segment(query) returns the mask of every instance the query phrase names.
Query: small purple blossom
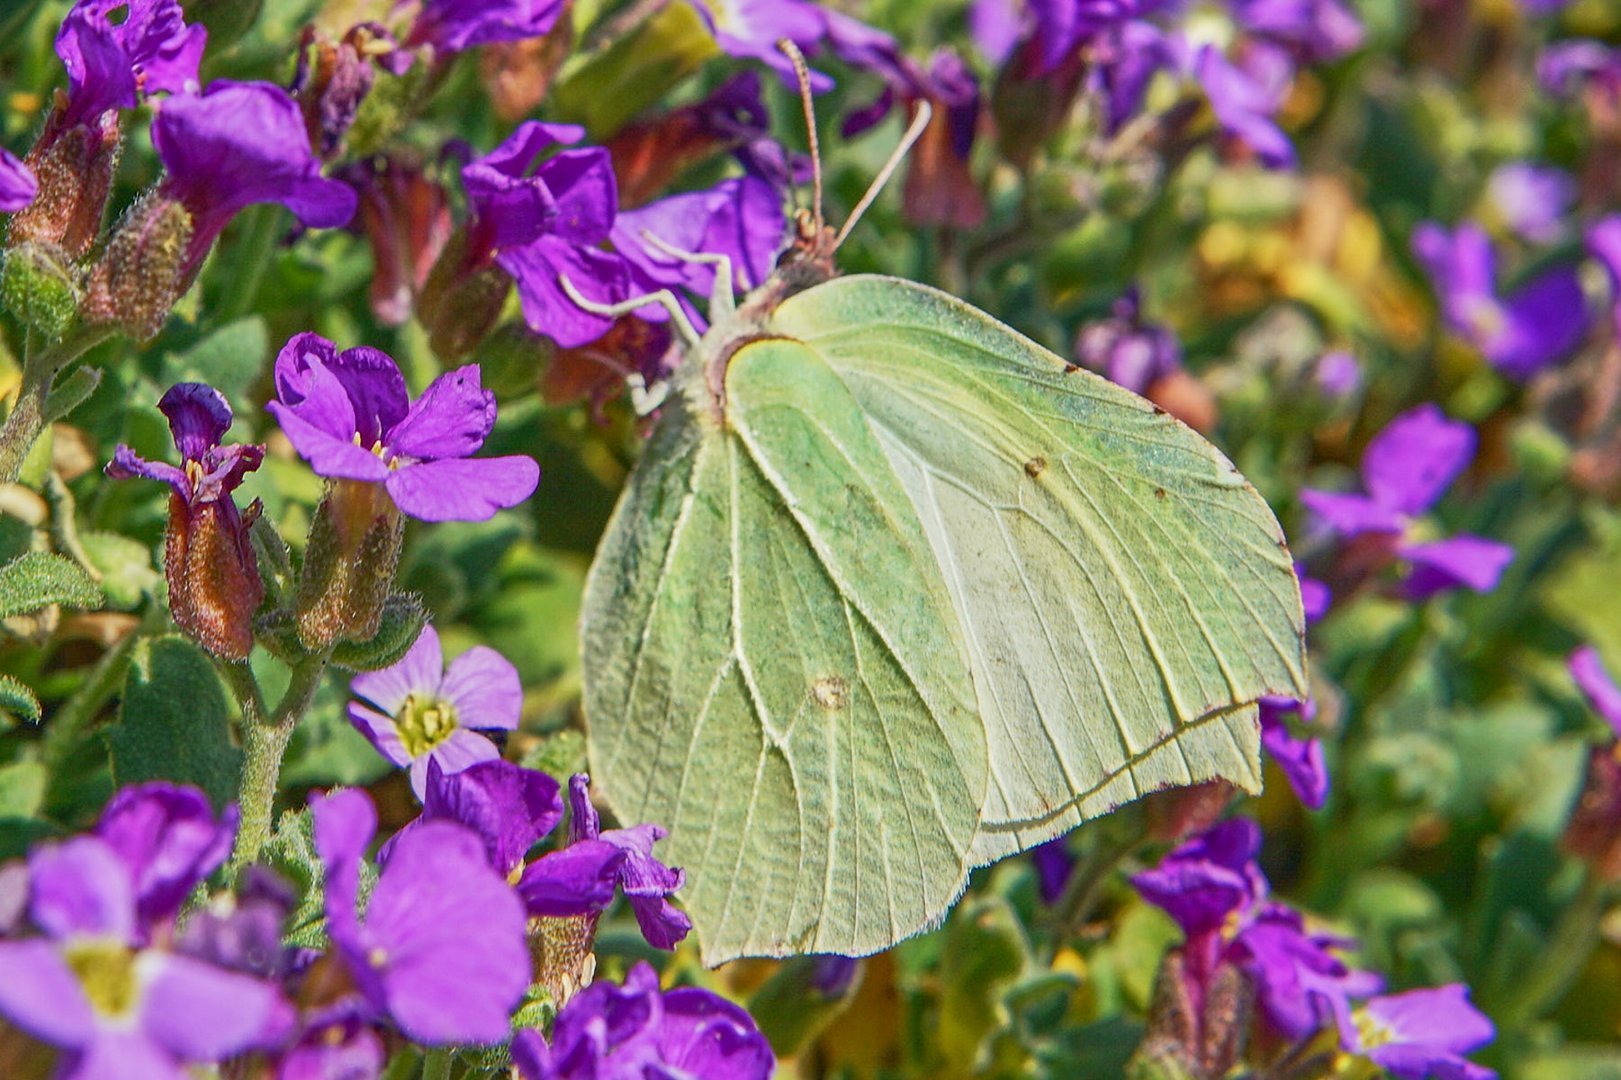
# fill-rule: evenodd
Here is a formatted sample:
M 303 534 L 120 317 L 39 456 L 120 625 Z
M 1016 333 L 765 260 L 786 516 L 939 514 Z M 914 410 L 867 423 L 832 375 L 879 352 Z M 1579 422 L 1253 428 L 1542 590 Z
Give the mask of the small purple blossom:
M 1345 399 L 1356 393 L 1362 383 L 1362 372 L 1356 357 L 1347 350 L 1333 350 L 1321 355 L 1313 370 L 1313 379 L 1318 389 L 1326 398 L 1336 401 Z
M 608 304 L 628 296 L 628 270 L 622 258 L 599 248 L 608 237 L 617 213 L 617 189 L 608 152 L 600 147 L 556 149 L 584 137 L 581 127 L 531 122 L 522 123 L 498 148 L 470 163 L 462 172 L 473 216 L 471 244 L 480 256 L 489 256 L 516 281 L 526 323 L 566 348 L 588 344 L 612 327 L 612 319 L 581 309 L 563 290 L 559 278 L 566 275 L 583 297 Z
M 1063 895 L 1075 862 L 1074 856 L 1069 852 L 1067 837 L 1062 836 L 1033 847 L 1030 851 L 1031 862 L 1036 870 L 1038 893 L 1043 903 L 1050 906 L 1056 904 Z
M 222 394 L 204 383 L 179 383 L 171 386 L 157 405 L 168 421 L 173 439 L 183 461 L 179 467 L 163 462 L 148 462 L 120 443 L 105 471 L 114 479 L 143 478 L 168 483 L 175 494 L 190 507 L 219 502 L 230 504 L 229 495 L 263 462 L 264 446 L 247 444 L 221 445 L 221 440 L 234 422 L 232 409 Z
M 476 730 L 514 730 L 518 725 L 523 693 L 516 669 L 494 649 L 475 645 L 445 668 L 438 632 L 428 623 L 404 658 L 387 668 L 355 676 L 350 689 L 359 699 L 348 706 L 350 720 L 385 758 L 409 769 L 412 787 L 420 800 L 427 797 L 429 764 L 436 763 L 445 774 L 455 774 L 477 763 L 499 758 L 499 749 Z
M 1412 599 L 1423 599 L 1441 591 L 1462 586 L 1484 593 L 1494 587 L 1514 554 L 1512 547 L 1466 534 L 1439 541 L 1417 542 L 1410 539 L 1412 519 L 1431 508 L 1475 455 L 1476 435 L 1467 424 L 1447 419 L 1435 405 L 1426 403 L 1397 417 L 1367 446 L 1360 469 L 1366 494 L 1303 489 L 1300 499 L 1326 529 L 1348 539 L 1372 533 L 1388 537 L 1396 554 L 1412 566 L 1405 586 Z
M 275 1080 L 374 1080 L 382 1075 L 387 1056 L 381 1036 L 368 1022 L 363 1010 L 350 999 L 305 1017 L 302 1029 L 291 1046 L 280 1056 Z
M 1357 48 L 1363 40 L 1363 29 L 1353 12 L 1338 0 L 1236 0 L 1232 5 L 1234 22 L 1247 33 L 1287 46 L 1303 61 L 1317 63 L 1337 58 Z
M 1586 335 L 1589 322 L 1583 293 L 1575 265 L 1556 266 L 1538 274 L 1505 297 L 1500 297 L 1495 286 L 1495 256 L 1489 239 L 1481 227 L 1468 221 L 1450 232 L 1432 221 L 1415 228 L 1412 241 L 1415 254 L 1425 266 L 1441 302 L 1443 317 L 1449 327 L 1481 351 L 1489 362 L 1511 378 L 1524 380 L 1571 354 Z
M 192 217 L 193 232 L 186 258 L 186 278 L 195 270 L 223 228 L 242 209 L 256 203 L 282 203 L 306 226 L 328 228 L 346 225 L 354 214 L 358 198 L 349 186 L 320 176 L 321 163 L 311 150 L 306 122 L 298 104 L 281 88 L 269 83 L 217 80 L 202 94 L 171 97 L 152 124 L 152 142 L 167 171 L 158 189 L 160 197 L 178 200 Z
M 425 0 L 406 38 L 406 46 L 429 44 L 442 53 L 449 54 L 485 44 L 516 41 L 543 36 L 549 33 L 567 7 L 565 0 Z
M 1488 182 L 1487 193 L 1493 206 L 1509 229 L 1528 242 L 1542 244 L 1556 242 L 1567 228 L 1565 216 L 1577 197 L 1576 183 L 1565 171 L 1556 168 L 1518 161 L 1502 165 L 1493 172 Z
M 494 394 L 481 387 L 479 366 L 471 364 L 438 377 L 414 403 L 409 400 L 403 376 L 392 359 L 376 348 L 358 347 L 339 352 L 332 342 L 311 332 L 293 336 L 279 353 L 274 372 L 278 399 L 267 405 L 298 452 L 320 476 L 382 484 L 401 512 L 424 521 L 483 520 L 530 497 L 539 482 L 539 466 L 526 455 L 472 459 L 493 428 L 497 412 Z
M 645 939 L 656 948 L 673 949 L 691 930 L 691 920 L 668 900 L 685 882 L 683 870 L 666 866 L 652 855 L 653 845 L 668 834 L 662 826 L 646 823 L 622 829 L 603 831 L 596 811 L 590 802 L 588 777 L 579 774 L 570 779 L 568 794 L 570 812 L 569 845 L 532 862 L 517 885 L 532 914 L 559 917 L 601 912 L 611 900 L 616 885 L 626 894 Z
M 316 847 L 326 870 L 325 899 L 328 929 L 336 949 L 372 1010 L 391 1019 L 411 1040 L 428 1045 L 501 1042 L 508 1036 L 510 1017 L 531 979 L 523 906 L 505 880 L 489 866 L 479 839 L 470 831 L 447 821 L 429 821 L 396 840 L 372 890 L 363 918 L 357 911 L 362 855 L 377 832 L 375 807 L 363 792 L 350 789 L 312 800 Z
M 1081 365 L 1138 394 L 1143 394 L 1155 382 L 1181 369 L 1181 343 L 1167 327 L 1143 318 L 1140 291 L 1134 286 L 1114 302 L 1111 317 L 1084 324 L 1077 337 L 1073 353 Z
M 1549 94 L 1564 97 L 1571 96 L 1591 83 L 1603 88 L 1610 96 L 1621 95 L 1621 52 L 1593 39 L 1579 38 L 1556 42 L 1546 47 L 1538 63 L 1538 81 Z
M 1310 810 L 1321 809 L 1327 796 L 1329 781 L 1321 740 L 1314 738 L 1298 738 L 1291 729 L 1291 718 L 1308 725 L 1316 716 L 1315 702 L 1276 696 L 1265 696 L 1259 700 L 1259 717 L 1262 745 L 1281 769 L 1300 802 Z
M 1591 706 L 1612 728 L 1617 738 L 1621 740 L 1621 689 L 1607 671 L 1596 649 L 1591 644 L 1576 649 L 1568 659 L 1568 669 L 1572 678 Z
M 156 782 L 127 787 L 119 791 L 105 808 L 94 831 L 127 865 L 132 879 L 138 923 L 148 926 L 174 918 L 196 884 L 223 864 L 229 854 L 240 818 L 234 803 L 217 817 L 204 794 L 195 788 Z
M 187 791 L 156 783 L 122 792 L 101 823 L 108 836 L 93 834 L 35 848 L 28 861 L 31 922 L 44 936 L 0 940 L 0 1014 L 20 1029 L 67 1052 L 64 1074 L 76 1077 L 134 1076 L 179 1080 L 184 1064 L 214 1062 L 243 1051 L 277 1045 L 292 1026 L 292 1011 L 273 984 L 221 968 L 197 958 L 147 946 L 159 924 L 142 912 L 142 899 L 187 892 L 213 867 L 221 829 L 228 844 L 235 820 L 215 824 L 205 810 L 196 817 Z M 175 820 L 178 836 L 154 834 L 153 823 Z
M 523 871 L 529 851 L 556 826 L 564 814 L 559 784 L 545 773 L 498 759 L 480 761 L 457 773 L 447 773 L 436 760 L 429 759 L 426 788 L 421 816 L 396 835 L 396 839 L 422 822 L 443 819 L 468 827 L 482 838 L 492 867 L 515 882 Z
M 807 54 L 814 52 L 827 33 L 826 12 L 808 0 L 690 0 L 723 52 L 732 57 L 759 61 L 778 73 L 788 87 L 795 86 L 795 74 L 791 61 L 777 46 L 777 41 L 788 39 Z M 812 91 L 819 93 L 832 88 L 832 80 L 820 72 L 812 71 L 810 77 Z
M 57 122 L 64 128 L 91 122 L 108 110 L 135 107 L 142 98 L 158 92 L 196 94 L 198 67 L 206 41 L 206 30 L 200 24 L 186 25 L 179 0 L 78 0 L 63 21 L 56 38 L 56 50 L 68 73 L 67 109 Z M 113 14 L 122 15 L 115 24 Z
M 557 1016 L 550 1045 L 537 1030 L 524 1031 L 513 1041 L 512 1056 L 520 1080 L 592 1080 L 599 1077 L 681 1076 L 702 1080 L 767 1080 L 776 1065 L 769 1044 L 744 1009 L 704 989 L 690 986 L 661 992 L 657 974 L 643 961 L 630 970 L 622 986 L 606 982 L 595 983 L 570 1000 Z
M 1361 1054 L 1399 1080 L 1423 1080 L 1433 1077 L 1443 1080 L 1495 1080 L 1496 1072 L 1468 1061 L 1463 1056 L 1490 1043 L 1497 1034 L 1491 1021 L 1470 1003 L 1468 988 L 1460 983 L 1445 986 L 1371 998 L 1352 1015 L 1350 1023 L 1341 1025 L 1341 1047 L 1349 1052 Z
M 0 213 L 14 213 L 28 207 L 35 198 L 38 188 L 37 180 L 31 170 L 19 159 L 4 148 L 0 148 Z

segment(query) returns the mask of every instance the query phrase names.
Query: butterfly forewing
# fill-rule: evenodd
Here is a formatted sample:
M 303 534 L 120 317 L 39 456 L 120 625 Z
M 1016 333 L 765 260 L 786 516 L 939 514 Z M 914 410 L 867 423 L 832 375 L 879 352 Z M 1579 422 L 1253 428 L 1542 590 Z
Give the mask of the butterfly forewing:
M 1258 736 L 1252 702 L 1265 693 L 1304 695 L 1303 621 L 1297 583 L 1280 528 L 1263 500 L 1224 457 L 1201 437 L 1141 399 L 1087 372 L 1069 371 L 1058 357 L 953 297 L 897 279 L 861 276 L 837 279 L 791 298 L 779 307 L 769 329 L 803 341 L 840 376 L 864 414 L 924 525 L 967 644 L 990 756 L 991 779 L 973 859 L 982 863 L 1062 833 L 1075 824 L 1152 789 L 1222 777 L 1248 788 L 1259 787 Z

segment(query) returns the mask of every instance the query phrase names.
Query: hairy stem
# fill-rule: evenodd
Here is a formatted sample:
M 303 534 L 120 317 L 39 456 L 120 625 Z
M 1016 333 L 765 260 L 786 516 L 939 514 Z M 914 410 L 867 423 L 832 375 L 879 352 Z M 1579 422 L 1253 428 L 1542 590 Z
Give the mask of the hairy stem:
M 268 712 L 259 686 L 246 661 L 220 664 L 221 672 L 242 712 L 244 760 L 239 799 L 241 820 L 232 854 L 226 870 L 230 878 L 255 861 L 272 831 L 281 764 L 294 729 L 308 709 L 322 680 L 330 653 L 324 652 L 306 657 L 293 666 L 290 681 L 274 712 Z
M 37 351 L 30 350 L 24 362 L 21 382 L 15 407 L 0 428 L 0 484 L 15 481 L 27 456 L 45 426 L 45 404 L 56 375 L 63 367 L 116 332 L 116 327 L 100 325 L 77 328 L 56 344 Z

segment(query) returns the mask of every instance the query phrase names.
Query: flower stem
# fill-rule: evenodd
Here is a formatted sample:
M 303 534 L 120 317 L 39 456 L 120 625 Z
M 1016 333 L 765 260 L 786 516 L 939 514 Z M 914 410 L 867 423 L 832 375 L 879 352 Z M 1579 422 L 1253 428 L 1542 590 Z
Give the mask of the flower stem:
M 423 1062 L 422 1080 L 450 1080 L 452 1063 L 452 1053 L 449 1047 L 436 1047 L 426 1050 Z
M 1504 997 L 1494 1012 L 1504 1030 L 1520 1029 L 1540 1017 L 1559 1002 L 1586 965 L 1600 937 L 1600 921 L 1607 898 L 1606 883 L 1590 870 L 1584 878 L 1574 898 L 1559 917 L 1538 960 Z
M 221 664 L 222 675 L 242 710 L 244 758 L 239 798 L 241 821 L 226 873 L 229 879 L 255 861 L 272 831 L 275 799 L 279 784 L 280 767 L 293 731 L 308 709 L 325 673 L 329 651 L 305 657 L 293 666 L 290 681 L 273 714 L 268 712 L 259 686 L 248 664 L 242 661 Z
M 0 429 L 0 485 L 15 481 L 29 452 L 45 426 L 45 404 L 56 375 L 63 367 L 114 333 L 117 328 L 110 325 L 80 326 L 55 344 L 36 352 L 31 350 L 24 362 L 17 402 Z

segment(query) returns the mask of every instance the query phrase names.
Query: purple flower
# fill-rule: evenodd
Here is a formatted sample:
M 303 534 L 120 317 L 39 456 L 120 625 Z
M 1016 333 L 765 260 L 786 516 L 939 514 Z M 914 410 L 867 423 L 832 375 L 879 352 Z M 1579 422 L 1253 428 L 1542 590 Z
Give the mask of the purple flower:
M 1435 405 L 1427 403 L 1396 417 L 1366 448 L 1360 470 L 1367 495 L 1302 489 L 1301 500 L 1326 528 L 1347 538 L 1382 533 L 1395 544 L 1395 553 L 1412 565 L 1406 585 L 1409 596 L 1419 600 L 1447 589 L 1465 586 L 1482 593 L 1493 588 L 1515 553 L 1509 546 L 1466 534 L 1434 542 L 1411 542 L 1408 538 L 1411 519 L 1432 507 L 1474 456 L 1476 437 L 1469 425 L 1447 419 Z
M 692 5 L 708 27 L 722 51 L 735 58 L 757 60 L 777 72 L 790 87 L 795 85 L 795 74 L 791 61 L 777 46 L 778 40 L 789 39 L 805 53 L 813 53 L 827 34 L 827 13 L 809 0 L 691 0 Z M 819 93 L 832 88 L 833 82 L 824 74 L 812 70 L 810 77 L 812 91 Z
M 1325 801 L 1329 785 L 1329 776 L 1325 765 L 1321 740 L 1314 738 L 1298 738 L 1291 732 L 1290 717 L 1298 717 L 1300 721 L 1309 724 L 1316 715 L 1315 702 L 1267 695 L 1259 700 L 1259 716 L 1262 744 L 1283 772 L 1291 787 L 1303 805 L 1312 810 L 1320 809 Z
M 1286 45 L 1304 62 L 1318 63 L 1336 58 L 1357 48 L 1363 40 L 1363 29 L 1354 14 L 1337 0 L 1234 0 L 1232 6 L 1234 22 L 1249 33 Z
M 563 806 L 558 783 L 547 774 L 498 759 L 478 762 L 457 773 L 447 773 L 436 760 L 428 760 L 426 792 L 420 817 L 397 833 L 391 844 L 422 822 L 445 819 L 470 828 L 482 838 L 491 866 L 514 882 L 521 876 L 529 852 L 562 818 Z
M 1057 903 L 1065 891 L 1075 860 L 1068 850 L 1067 837 L 1059 837 L 1036 846 L 1030 850 L 1030 856 L 1037 875 L 1038 893 L 1043 903 L 1050 906 Z
M 1546 47 L 1538 63 L 1538 80 L 1549 93 L 1560 96 L 1569 96 L 1591 83 L 1600 85 L 1611 97 L 1621 93 L 1621 53 L 1596 40 L 1583 38 L 1556 42 Z
M 1082 42 L 1091 40 L 1104 31 L 1115 29 L 1144 18 L 1165 7 L 1168 0 L 1028 0 L 1033 39 L 1040 43 L 1040 72 L 1050 71 L 1069 56 Z
M 628 271 L 623 259 L 598 247 L 608 237 L 617 213 L 617 191 L 609 153 L 601 147 L 555 150 L 584 136 L 581 127 L 528 122 L 520 125 L 498 148 L 464 168 L 463 179 L 474 218 L 470 243 L 479 253 L 488 253 L 515 280 L 527 324 L 566 348 L 587 344 L 610 329 L 613 320 L 581 309 L 564 292 L 558 279 L 565 274 L 584 297 L 608 304 L 627 296 Z
M 186 26 L 179 0 L 78 0 L 65 18 L 56 37 L 56 50 L 68 73 L 67 109 L 58 122 L 65 128 L 91 122 L 108 110 L 136 107 L 140 98 L 158 92 L 196 94 L 199 64 L 207 36 L 203 25 Z M 115 24 L 112 17 L 117 13 L 121 16 Z
M 1189 938 L 1224 928 L 1233 914 L 1243 912 L 1259 904 L 1267 896 L 1268 884 L 1253 860 L 1260 847 L 1260 830 L 1252 820 L 1237 817 L 1220 823 L 1169 852 L 1155 869 L 1132 876 L 1132 884 L 1144 898 L 1167 912 Z
M 1621 740 L 1621 691 L 1606 669 L 1596 649 L 1589 645 L 1576 649 L 1568 659 L 1568 669 L 1573 679 L 1591 706 L 1615 731 L 1617 738 Z
M 358 198 L 347 185 L 320 176 L 320 162 L 312 152 L 305 120 L 296 102 L 281 88 L 268 83 L 217 80 L 201 95 L 182 95 L 169 99 L 152 123 L 152 140 L 167 171 L 158 195 L 179 201 L 191 215 L 193 230 L 183 276 L 189 278 L 226 224 L 241 210 L 254 203 L 280 202 L 309 227 L 344 226 L 354 214 Z
M 599 1077 L 681 1076 L 702 1080 L 767 1080 L 776 1065 L 769 1044 L 744 1009 L 704 989 L 689 986 L 661 993 L 657 974 L 643 961 L 629 971 L 622 986 L 598 981 L 569 1001 L 556 1018 L 550 1046 L 537 1030 L 524 1031 L 513 1041 L 512 1054 L 520 1080 L 594 1080 Z
M 684 885 L 684 871 L 666 866 L 651 855 L 654 843 L 668 835 L 665 829 L 655 824 L 641 824 L 629 828 L 604 831 L 589 797 L 589 780 L 584 774 L 571 777 L 568 795 L 570 811 L 569 845 L 530 863 L 517 886 L 533 915 L 561 917 L 601 912 L 611 900 L 616 885 L 626 894 L 645 939 L 656 948 L 673 949 L 691 930 L 691 920 L 667 899 Z
M 479 366 L 469 365 L 441 376 L 412 404 L 397 364 L 380 350 L 361 346 L 340 352 L 332 342 L 311 332 L 292 337 L 279 353 L 274 370 L 278 399 L 267 405 L 294 446 L 317 473 L 325 477 L 383 484 L 399 511 L 424 521 L 487 520 L 496 510 L 516 506 L 532 494 L 539 480 L 538 466 L 527 455 L 471 459 L 493 428 L 496 415 L 495 395 L 481 387 Z
M 426 799 L 429 762 L 436 762 L 446 774 L 457 773 L 476 763 L 499 758 L 498 748 L 474 729 L 514 730 L 518 724 L 522 702 L 522 688 L 515 667 L 495 650 L 475 645 L 445 668 L 438 633 L 429 623 L 403 658 L 388 668 L 356 675 L 350 688 L 360 701 L 349 703 L 349 719 L 385 758 L 410 770 L 411 785 L 419 799 Z
M 1316 386 L 1329 400 L 1342 400 L 1354 394 L 1361 385 L 1362 377 L 1360 366 L 1354 355 L 1345 350 L 1333 350 L 1320 357 L 1312 372 Z
M 1495 291 L 1495 256 L 1486 233 L 1478 225 L 1466 222 L 1450 233 L 1431 221 L 1415 228 L 1412 241 L 1415 254 L 1424 265 L 1441 300 L 1443 317 L 1450 328 L 1482 351 L 1487 360 L 1509 377 L 1523 380 L 1572 353 L 1587 333 L 1588 321 L 1585 301 L 1575 265 L 1560 266 L 1541 272 L 1503 299 Z
M 0 213 L 14 213 L 30 205 L 37 193 L 38 185 L 34 174 L 23 162 L 4 148 L 0 148 Z
M 509 885 L 489 866 L 477 835 L 448 821 L 427 822 L 398 839 L 371 892 L 363 919 L 357 912 L 361 860 L 377 829 L 376 811 L 365 793 L 350 789 L 312 800 L 316 848 L 325 867 L 325 901 L 329 935 L 371 1009 L 390 1018 L 411 1039 L 422 1044 L 496 1043 L 508 1038 L 510 1017 L 531 979 L 523 907 Z
M 1111 317 L 1084 324 L 1077 337 L 1073 353 L 1081 365 L 1138 394 L 1144 394 L 1153 383 L 1181 369 L 1182 352 L 1179 341 L 1166 326 L 1143 319 L 1140 291 L 1134 286 L 1114 302 Z
M 1422 1080 L 1433 1077 L 1443 1080 L 1493 1080 L 1496 1072 L 1468 1061 L 1462 1056 L 1491 1042 L 1496 1033 L 1492 1022 L 1470 1003 L 1467 986 L 1453 984 L 1372 998 L 1356 1011 L 1350 1022 L 1341 1024 L 1341 1047 L 1349 1052 L 1363 1055 L 1399 1080 Z
M 123 852 L 97 834 L 35 848 L 29 858 L 31 920 L 44 936 L 0 941 L 0 1015 L 22 1030 L 67 1052 L 65 1075 L 88 1078 L 134 1076 L 159 1080 L 180 1080 L 182 1064 L 215 1062 L 242 1051 L 276 1045 L 291 1028 L 292 1012 L 274 985 L 193 958 L 144 945 L 149 929 L 139 908 L 143 887 L 164 876 L 160 866 L 175 870 L 175 884 L 183 879 L 182 865 L 202 873 L 191 846 L 183 838 L 172 847 L 144 830 L 145 802 L 175 790 L 156 785 L 121 800 L 111 831 L 130 848 Z
M 235 837 L 239 815 L 234 803 L 216 818 L 206 797 L 198 789 L 156 782 L 122 788 L 103 811 L 94 832 L 129 867 L 139 925 L 152 925 L 173 918 L 197 883 L 225 862 Z
M 1237 59 L 1230 58 L 1214 45 L 1182 46 L 1193 51 L 1183 62 L 1186 72 L 1204 92 L 1220 128 L 1248 146 L 1262 164 L 1270 168 L 1288 168 L 1296 162 L 1292 143 L 1274 119 L 1283 104 L 1294 75 L 1294 64 L 1283 50 L 1256 42 L 1241 52 Z
M 299 899 L 290 886 L 265 866 L 248 866 L 238 880 L 233 893 L 223 895 L 219 901 L 189 915 L 176 942 L 176 950 L 226 969 L 272 979 L 280 978 L 288 971 L 289 950 L 282 945 L 282 927 Z
M 1564 170 L 1525 162 L 1510 162 L 1497 168 L 1489 179 L 1487 191 L 1490 201 L 1510 229 L 1528 242 L 1543 244 L 1555 242 L 1565 233 L 1565 216 L 1577 196 L 1576 184 Z
M 543 36 L 551 30 L 567 6 L 564 0 L 425 0 L 406 39 L 406 46 L 430 44 L 441 53 L 454 53 L 480 45 L 521 40 Z
M 303 1028 L 291 1047 L 280 1056 L 275 1080 L 374 1080 L 381 1076 L 387 1057 L 384 1045 L 377 1031 L 368 1023 L 362 1011 L 350 1000 L 315 1012 L 315 1016 L 306 1016 Z
M 224 395 L 203 383 L 181 383 L 170 387 L 159 403 L 182 459 L 181 466 L 146 461 L 120 443 L 104 472 L 116 479 L 138 477 L 167 483 L 172 490 L 164 559 L 171 615 L 179 627 L 219 657 L 245 659 L 254 644 L 252 619 L 265 594 L 248 531 L 259 510 L 254 503 L 244 516 L 230 494 L 262 463 L 264 448 L 257 445 L 220 445 L 234 418 Z

